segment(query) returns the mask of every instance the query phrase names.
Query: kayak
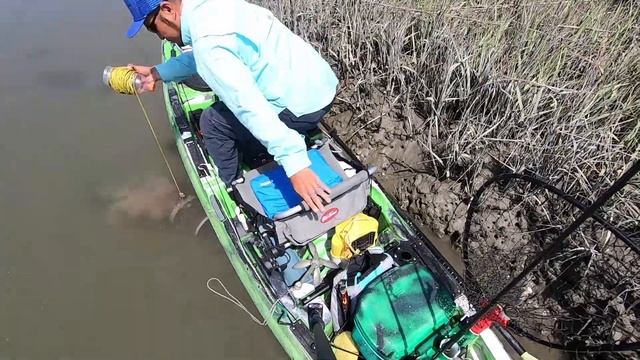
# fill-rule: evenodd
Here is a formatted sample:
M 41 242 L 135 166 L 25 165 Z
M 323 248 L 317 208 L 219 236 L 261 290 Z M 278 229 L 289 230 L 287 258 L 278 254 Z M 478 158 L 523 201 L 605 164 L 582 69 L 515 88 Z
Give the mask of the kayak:
M 331 189 L 332 200 L 323 214 L 315 214 L 298 198 L 279 165 L 267 158 L 243 164 L 243 176 L 227 187 L 217 175 L 217 170 L 205 147 L 199 128 L 199 115 L 219 99 L 200 81 L 165 84 L 163 91 L 169 121 L 182 162 L 210 224 L 244 287 L 274 335 L 291 359 L 488 359 L 511 359 L 502 343 L 490 327 L 467 333 L 457 344 L 446 349 L 440 348 L 456 331 L 461 321 L 473 315 L 474 310 L 465 296 L 461 278 L 410 218 L 403 212 L 375 178 L 375 168 L 364 166 L 326 124 L 304 135 L 312 168 Z M 178 56 L 184 50 L 166 41 L 162 45 L 163 60 Z

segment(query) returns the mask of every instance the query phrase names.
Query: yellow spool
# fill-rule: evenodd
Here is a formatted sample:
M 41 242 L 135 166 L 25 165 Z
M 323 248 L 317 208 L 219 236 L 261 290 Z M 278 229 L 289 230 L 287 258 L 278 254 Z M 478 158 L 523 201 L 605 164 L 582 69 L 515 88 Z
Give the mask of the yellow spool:
M 106 66 L 103 72 L 103 82 L 115 91 L 121 94 L 130 95 L 138 94 L 142 88 L 142 78 L 134 70 L 122 66 L 118 67 Z

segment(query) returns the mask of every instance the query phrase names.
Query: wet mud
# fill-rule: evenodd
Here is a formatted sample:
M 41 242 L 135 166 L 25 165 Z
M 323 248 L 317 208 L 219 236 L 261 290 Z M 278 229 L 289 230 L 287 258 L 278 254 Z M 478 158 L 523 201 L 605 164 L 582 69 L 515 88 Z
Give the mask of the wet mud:
M 380 97 L 372 96 L 369 107 L 357 114 L 348 106 L 338 101 L 331 116 L 327 118 L 328 125 L 336 129 L 338 134 L 365 164 L 378 166 L 378 179 L 408 213 L 422 225 L 441 251 L 459 272 L 463 273 L 461 241 L 471 197 L 479 187 L 494 175 L 489 169 L 483 169 L 468 183 L 463 175 L 457 181 L 442 174 L 437 174 L 432 170 L 439 165 L 426 162 L 433 157 L 424 153 L 425 146 L 420 143 L 422 137 L 415 136 L 416 129 L 424 128 L 424 120 L 415 114 L 391 109 L 384 104 Z M 528 261 L 540 248 L 529 232 L 531 226 L 529 214 L 511 199 L 495 195 L 484 200 L 483 205 L 472 218 L 470 232 L 474 234 L 467 243 L 467 251 L 474 255 L 469 257 L 469 270 L 473 271 L 475 280 L 482 284 L 490 284 L 489 292 L 494 294 L 525 267 Z M 549 321 L 540 321 L 532 326 L 553 327 L 553 312 L 562 313 L 561 301 L 547 294 L 543 297 L 532 296 L 545 291 L 546 287 L 557 285 L 554 281 L 542 278 L 538 273 L 528 279 L 510 295 L 509 302 L 515 307 L 524 305 L 528 314 L 520 313 L 526 317 L 548 317 Z M 523 340 L 533 353 L 545 359 L 561 359 L 571 357 L 559 351 L 549 349 L 534 342 Z M 633 325 L 637 320 L 631 316 L 621 315 L 622 329 L 628 334 L 634 334 Z M 583 305 L 585 299 L 576 298 L 568 302 L 576 307 Z M 549 337 L 553 335 L 543 329 L 535 335 Z M 614 332 L 614 339 L 621 339 L 620 331 L 607 329 Z M 570 296 L 588 291 L 578 287 Z M 600 295 L 604 298 L 609 294 L 603 291 Z M 573 354 L 572 358 L 588 358 Z M 629 353 L 622 357 L 633 359 Z

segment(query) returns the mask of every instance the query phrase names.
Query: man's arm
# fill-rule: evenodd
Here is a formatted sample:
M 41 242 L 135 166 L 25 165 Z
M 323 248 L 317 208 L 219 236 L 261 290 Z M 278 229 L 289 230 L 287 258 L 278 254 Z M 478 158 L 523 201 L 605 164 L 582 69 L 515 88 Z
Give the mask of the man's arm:
M 197 73 L 196 64 L 193 54 L 191 51 L 185 52 L 178 56 L 170 59 L 165 62 L 154 67 L 156 70 L 160 78 L 164 82 L 179 82 L 189 78 Z
M 155 91 L 158 81 L 169 82 L 173 81 L 178 82 L 189 78 L 197 73 L 194 57 L 192 52 L 186 52 L 176 57 L 169 59 L 165 63 L 157 65 L 153 67 L 141 65 L 137 65 L 129 64 L 128 67 L 143 76 L 143 90 L 152 92 Z
M 239 120 L 267 149 L 283 167 L 287 175 L 291 178 L 294 188 L 314 211 L 324 210 L 320 197 L 329 202 L 329 190 L 309 168 L 311 164 L 306 151 L 306 147 L 303 137 L 294 130 L 287 127 L 279 118 L 258 87 L 249 70 L 243 62 L 227 49 L 211 44 L 208 38 L 204 37 L 196 41 L 193 48 L 197 53 L 196 62 L 201 76 Z
M 239 120 L 267 149 L 283 167 L 287 175 L 291 176 L 306 167 L 310 166 L 310 162 L 306 153 L 306 146 L 301 135 L 294 130 L 287 127 L 280 119 L 257 86 L 251 74 L 244 63 L 228 50 L 219 47 L 204 49 L 196 44 L 195 51 L 199 51 L 197 59 L 201 76 Z

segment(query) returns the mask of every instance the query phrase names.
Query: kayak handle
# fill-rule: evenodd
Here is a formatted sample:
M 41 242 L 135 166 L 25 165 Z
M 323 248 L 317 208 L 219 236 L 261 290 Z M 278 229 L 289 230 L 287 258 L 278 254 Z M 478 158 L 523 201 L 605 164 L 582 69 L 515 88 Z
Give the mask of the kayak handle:
M 312 303 L 307 306 L 309 328 L 313 334 L 316 353 L 316 360 L 336 360 L 336 356 L 332 349 L 331 345 L 324 332 L 324 327 L 325 325 L 322 318 L 323 310 L 322 304 Z
M 332 201 L 333 200 L 366 181 L 377 171 L 377 167 L 373 166 L 365 170 L 360 171 L 353 176 L 349 178 L 332 188 L 330 196 Z M 302 212 L 306 212 L 311 210 L 311 209 L 304 200 L 300 204 L 288 210 L 279 213 L 274 216 L 272 220 L 282 220 Z
M 536 358 L 529 354 L 519 341 L 507 330 L 501 326 L 493 323 L 492 328 L 501 335 L 514 351 L 519 355 L 521 359 L 526 360 L 537 360 Z

